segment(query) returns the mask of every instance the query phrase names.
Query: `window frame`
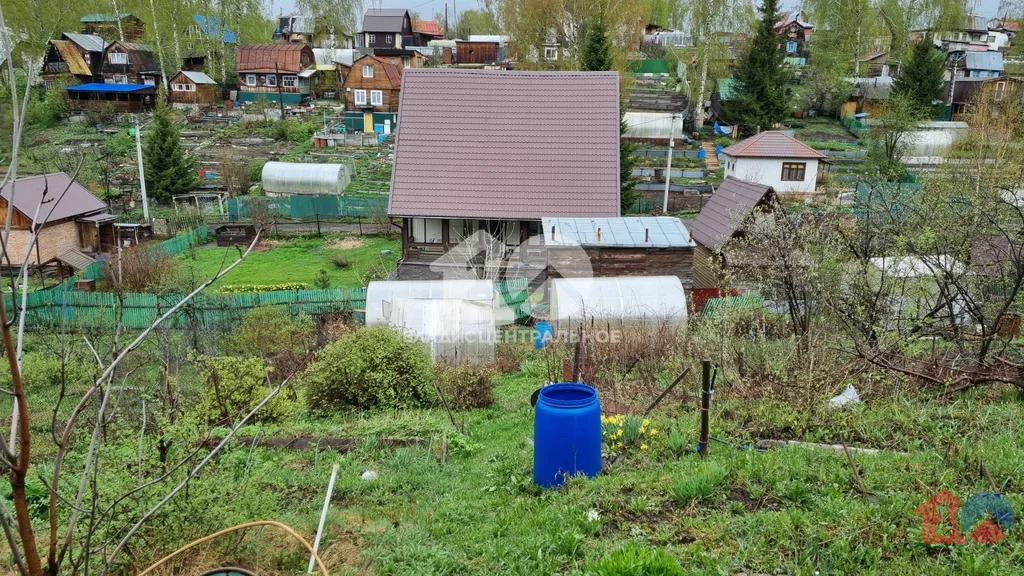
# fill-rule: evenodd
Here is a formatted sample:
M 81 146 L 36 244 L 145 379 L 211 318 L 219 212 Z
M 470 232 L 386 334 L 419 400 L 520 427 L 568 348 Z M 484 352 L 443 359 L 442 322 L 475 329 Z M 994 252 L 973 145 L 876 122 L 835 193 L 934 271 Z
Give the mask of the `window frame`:
M 128 54 L 124 52 L 109 52 L 108 55 L 108 62 L 113 65 L 128 65 L 129 61 Z M 115 61 L 115 56 L 119 57 L 118 60 L 124 59 L 122 61 Z
M 245 74 L 245 86 L 257 86 L 257 78 L 256 74 Z
M 443 240 L 443 220 L 434 218 L 410 218 L 409 242 L 415 244 L 441 244 Z M 436 232 L 436 239 L 431 240 L 430 232 Z M 426 226 L 429 221 L 432 226 Z
M 383 94 L 382 90 L 370 90 L 370 104 L 374 106 L 383 106 Z
M 265 78 L 265 84 L 270 87 L 276 87 L 278 83 L 277 76 L 276 74 L 267 74 Z
M 113 76 L 114 84 L 128 84 L 128 78 L 126 74 L 114 74 Z
M 1006 81 L 997 81 L 995 84 L 994 94 L 993 97 L 993 101 L 997 102 L 1001 102 L 1003 100 L 1006 88 Z
M 298 77 L 295 75 L 282 75 L 281 82 L 281 88 L 296 88 L 299 86 Z
M 394 41 L 394 35 L 390 34 L 386 34 L 388 35 L 385 35 L 385 40 L 387 44 L 391 45 Z
M 362 67 L 362 78 L 374 78 L 375 70 L 374 72 L 374 67 L 371 63 L 370 65 L 364 64 Z M 369 74 L 366 73 L 369 72 Z
M 802 182 L 806 179 L 807 169 L 807 162 L 783 162 L 781 176 L 781 181 L 786 182 Z M 799 175 L 799 178 L 794 176 Z
M 369 44 L 373 44 L 376 42 L 376 38 L 375 34 L 370 33 L 368 36 L 367 43 Z
M 355 105 L 359 106 L 363 106 L 367 104 L 367 91 L 364 89 L 353 89 L 353 100 Z
M 544 47 L 544 59 L 547 61 L 554 61 L 558 60 L 558 47 Z

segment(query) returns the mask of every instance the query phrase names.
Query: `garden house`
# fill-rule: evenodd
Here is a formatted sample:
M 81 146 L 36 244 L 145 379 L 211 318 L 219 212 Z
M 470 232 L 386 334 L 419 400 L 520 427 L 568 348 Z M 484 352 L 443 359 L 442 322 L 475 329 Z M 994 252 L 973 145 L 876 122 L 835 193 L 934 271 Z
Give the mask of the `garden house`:
M 771 187 L 777 192 L 812 193 L 816 190 L 818 163 L 827 156 L 781 131 L 765 131 L 723 149 L 721 156 L 721 165 L 725 168 L 724 175 Z

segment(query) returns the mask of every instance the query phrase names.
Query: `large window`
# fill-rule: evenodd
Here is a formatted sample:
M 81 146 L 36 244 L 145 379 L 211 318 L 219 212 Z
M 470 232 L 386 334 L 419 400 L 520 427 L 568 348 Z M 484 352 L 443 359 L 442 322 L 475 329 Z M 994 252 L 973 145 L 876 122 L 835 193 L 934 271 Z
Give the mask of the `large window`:
M 374 78 L 374 69 L 373 65 L 362 65 L 362 78 Z
M 371 90 L 370 94 L 371 98 L 371 104 L 375 106 L 382 106 L 382 91 L 378 90 Z
M 293 75 L 286 75 L 282 77 L 282 86 L 285 88 L 295 88 L 298 84 L 297 77 Z
M 274 74 L 268 74 L 266 77 L 266 85 L 272 87 L 276 87 L 277 85 L 277 76 Z
M 806 169 L 806 163 L 783 163 L 781 179 L 783 181 L 802 181 L 805 179 Z
M 366 96 L 366 90 L 358 89 L 354 91 L 354 103 L 357 105 L 366 105 L 367 101 Z
M 108 57 L 111 64 L 128 64 L 128 53 L 110 52 Z
M 412 218 L 411 223 L 410 240 L 415 243 L 440 243 L 442 239 L 441 225 L 442 221 L 437 219 Z
M 246 74 L 245 83 L 248 86 L 256 86 L 257 82 L 257 79 L 255 74 Z
M 519 221 L 506 221 L 503 225 L 503 241 L 506 246 L 518 246 L 521 241 L 521 230 Z
M 449 241 L 452 243 L 459 243 L 475 234 L 479 228 L 479 220 L 453 219 L 449 221 Z

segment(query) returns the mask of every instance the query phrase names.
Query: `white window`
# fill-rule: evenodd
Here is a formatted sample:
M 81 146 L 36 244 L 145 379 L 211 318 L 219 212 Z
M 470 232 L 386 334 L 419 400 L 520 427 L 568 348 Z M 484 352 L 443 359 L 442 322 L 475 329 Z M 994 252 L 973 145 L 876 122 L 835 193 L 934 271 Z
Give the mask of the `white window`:
M 155 86 L 156 84 L 156 78 L 151 76 L 144 76 L 142 78 L 145 85 Z
M 298 85 L 298 81 L 297 76 L 291 75 L 283 75 L 282 78 L 282 86 L 286 88 L 296 88 Z
M 433 219 L 413 218 L 411 221 L 411 235 L 410 240 L 415 243 L 440 243 L 442 238 L 441 229 L 442 220 L 438 219 Z
M 362 65 L 362 78 L 374 78 L 374 69 L 373 65 Z
M 354 91 L 354 103 L 357 105 L 366 105 L 367 101 L 366 100 L 366 90 L 358 89 Z
M 382 91 L 378 90 L 371 90 L 370 94 L 371 98 L 371 105 L 378 106 L 382 105 Z
M 387 35 L 386 36 L 386 43 L 390 45 L 391 44 L 392 44 L 394 40 L 393 35 L 389 34 Z
M 545 60 L 558 60 L 558 47 L 545 47 L 544 56 Z
M 1003 100 L 1004 91 L 1005 91 L 1006 82 L 997 82 L 996 85 L 994 97 L 994 101 L 999 102 Z
M 256 86 L 257 82 L 256 75 L 254 74 L 246 74 L 245 84 L 248 86 Z
M 109 62 L 112 64 L 128 64 L 128 53 L 113 52 L 109 52 Z
M 113 78 L 113 83 L 118 84 L 128 84 L 128 79 L 126 75 L 114 75 Z
M 273 87 L 277 86 L 277 79 L 276 75 L 272 74 L 268 74 L 266 77 L 266 85 L 269 86 Z
M 368 34 L 368 44 L 374 44 L 376 40 L 375 39 L 375 34 Z

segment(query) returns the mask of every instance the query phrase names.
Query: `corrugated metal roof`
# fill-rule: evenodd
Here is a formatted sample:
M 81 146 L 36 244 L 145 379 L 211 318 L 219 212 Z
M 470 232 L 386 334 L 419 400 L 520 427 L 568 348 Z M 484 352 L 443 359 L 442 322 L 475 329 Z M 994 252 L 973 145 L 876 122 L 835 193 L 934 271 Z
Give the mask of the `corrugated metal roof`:
M 215 16 L 207 17 L 203 15 L 196 14 L 193 19 L 200 25 L 200 31 L 205 35 L 219 40 L 219 38 L 222 27 L 220 18 Z M 223 42 L 228 43 L 235 44 L 238 40 L 236 33 L 224 25 L 223 30 Z
M 14 191 L 14 208 L 28 218 L 33 218 L 46 190 L 45 199 L 56 204 L 45 203 L 39 211 L 39 218 L 42 223 L 52 222 L 99 212 L 107 208 L 103 202 L 63 172 L 17 179 Z M 9 181 L 0 192 L 0 196 L 6 201 L 10 201 L 11 185 Z
M 200 72 L 192 71 L 184 71 L 184 69 L 181 73 L 194 83 L 197 84 L 217 84 L 214 80 L 204 73 Z
M 977 70 L 1004 71 L 1004 66 L 1003 55 L 999 52 L 987 51 L 985 52 L 966 52 L 964 68 L 968 70 Z
M 316 66 L 312 66 L 298 73 L 298 76 L 302 78 L 309 78 L 316 74 L 317 70 Z
M 51 43 L 57 51 L 63 61 L 66 63 L 71 74 L 80 75 L 91 76 L 92 72 L 79 49 L 74 42 L 61 40 L 50 40 Z
M 737 179 L 730 176 L 724 180 L 701 210 L 690 229 L 695 240 L 702 245 L 714 251 L 721 250 L 739 229 L 746 219 L 768 194 L 773 193 L 773 189 L 769 186 L 757 184 Z
M 676 217 L 655 217 L 581 218 L 549 217 L 542 218 L 542 225 L 544 244 L 548 246 L 580 246 L 630 248 L 682 248 L 695 246 L 684 224 Z
M 339 63 L 348 66 L 352 65 L 357 50 L 353 49 L 335 49 L 313 48 L 314 58 L 318 65 L 332 65 Z
M 404 23 L 404 19 L 409 12 L 404 9 L 368 9 L 364 16 L 362 30 L 368 32 L 384 32 L 401 33 Z
M 396 143 L 389 211 L 392 216 L 469 217 L 503 219 L 539 219 L 546 216 L 619 216 L 619 78 L 616 72 L 558 72 L 494 71 L 412 68 L 404 72 L 399 115 L 402 120 Z
M 413 32 L 433 36 L 443 37 L 444 33 L 438 23 L 433 20 L 415 20 L 413 23 Z
M 86 51 L 93 52 L 103 52 L 108 45 L 100 36 L 85 34 L 67 32 L 62 35 L 69 41 L 73 42 Z
M 724 149 L 721 153 L 734 157 L 760 157 L 789 158 L 825 158 L 826 156 L 781 131 L 765 131 L 737 143 Z
M 308 57 L 308 64 L 315 62 L 315 57 L 311 49 L 306 44 L 292 43 L 283 44 L 248 44 L 239 46 L 236 50 L 236 71 L 240 73 L 251 73 L 256 72 L 273 73 L 277 69 L 281 73 L 295 74 L 306 68 L 301 58 L 304 52 Z
M 119 20 L 123 20 L 134 17 L 131 13 L 93 13 L 81 17 L 80 22 L 85 23 L 117 22 Z

